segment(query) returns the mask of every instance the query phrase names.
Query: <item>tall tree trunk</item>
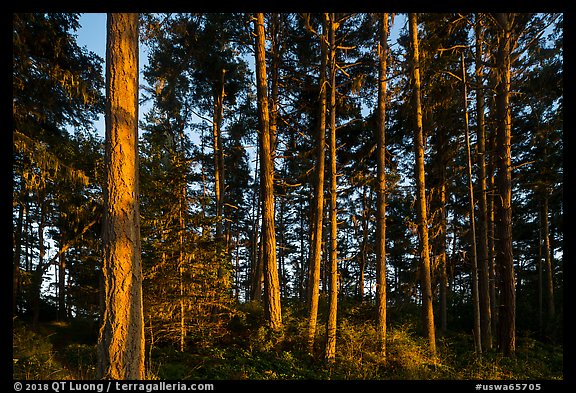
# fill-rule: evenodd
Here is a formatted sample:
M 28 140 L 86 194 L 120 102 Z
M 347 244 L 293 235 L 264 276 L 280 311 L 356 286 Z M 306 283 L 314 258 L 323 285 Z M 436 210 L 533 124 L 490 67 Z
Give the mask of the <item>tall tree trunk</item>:
M 325 155 L 326 121 L 326 79 L 327 53 L 326 42 L 327 38 L 326 29 L 327 25 L 325 20 L 323 19 L 322 35 L 320 36 L 321 52 L 321 59 L 319 81 L 319 95 L 318 122 L 316 136 L 316 162 L 314 176 L 314 193 L 311 228 L 311 247 L 308 278 L 308 298 L 309 308 L 308 331 L 308 349 L 309 353 L 313 353 L 316 330 L 319 296 L 320 270 L 322 253 L 323 227 Z
M 213 144 L 214 154 L 215 176 L 215 191 L 216 213 L 216 238 L 219 243 L 218 247 L 219 251 L 223 245 L 223 217 L 224 195 L 224 159 L 221 132 L 221 125 L 223 117 L 223 101 L 225 96 L 224 83 L 226 70 L 222 67 L 221 72 L 221 79 L 215 88 L 214 97 L 213 122 Z
M 264 304 L 266 318 L 272 330 L 279 330 L 282 326 L 278 269 L 276 263 L 276 248 L 273 181 L 274 177 L 274 168 L 273 153 L 271 143 L 270 127 L 268 107 L 267 84 L 265 52 L 265 42 L 264 13 L 257 13 L 254 22 L 256 40 L 255 47 L 258 106 L 258 115 L 260 135 L 260 152 L 263 211 L 262 216 L 262 241 L 263 245 L 262 258 L 264 277 Z
M 496 274 L 495 257 L 495 238 L 496 234 L 495 225 L 495 203 L 496 195 L 495 178 L 494 174 L 495 170 L 495 157 L 496 151 L 495 147 L 496 131 L 494 128 L 489 134 L 488 140 L 489 144 L 489 150 L 487 166 L 487 186 L 489 191 L 487 194 L 487 213 L 488 235 L 488 267 L 489 279 L 490 307 L 492 319 L 491 328 L 493 342 L 498 336 L 498 310 L 497 287 L 498 287 Z M 492 107 L 490 112 L 494 113 L 495 109 Z M 493 104 L 493 100 L 489 101 Z M 495 84 L 489 83 L 493 86 Z
M 480 307 L 478 280 L 477 246 L 476 241 L 475 216 L 475 205 L 472 172 L 472 162 L 469 133 L 469 125 L 467 87 L 466 70 L 465 66 L 464 53 L 461 54 L 462 71 L 462 77 L 464 97 L 465 131 L 465 137 L 467 156 L 467 167 L 470 217 L 471 239 L 472 246 L 471 251 L 471 262 L 472 296 L 474 320 L 474 335 L 475 349 L 477 354 L 482 354 L 482 347 Z
M 387 70 L 388 42 L 388 14 L 384 13 L 380 15 L 378 53 L 379 62 L 378 75 L 378 97 L 376 141 L 377 143 L 377 185 L 376 189 L 377 193 L 376 220 L 376 296 L 377 330 L 378 348 L 382 356 L 386 357 L 386 340 L 387 332 L 386 328 L 387 310 L 386 303 L 387 299 L 386 292 L 387 287 L 386 278 L 386 183 L 385 160 L 386 143 L 385 134 L 386 94 L 387 87 L 386 76 Z
M 328 19 L 328 26 L 330 65 L 330 102 L 329 106 L 330 116 L 329 154 L 330 166 L 330 226 L 329 277 L 330 281 L 329 292 L 329 305 L 327 327 L 325 355 L 328 362 L 334 362 L 336 351 L 337 311 L 338 279 L 337 248 L 337 184 L 336 161 L 336 54 L 335 33 L 336 23 L 334 13 L 330 13 Z
M 323 20 L 322 29 L 322 34 L 320 37 L 320 48 L 321 55 L 320 66 L 320 70 L 318 106 L 318 124 L 316 134 L 316 166 L 314 174 L 314 202 L 312 213 L 310 261 L 308 275 L 308 300 L 309 306 L 308 329 L 308 351 L 313 354 L 314 346 L 314 338 L 316 334 L 316 326 L 318 314 L 318 299 L 320 288 L 320 267 L 322 259 L 322 232 L 324 213 L 324 177 L 326 133 L 326 75 L 327 55 L 326 42 L 327 38 L 326 29 L 327 25 L 325 20 Z
M 415 172 L 417 191 L 417 206 L 419 241 L 419 253 L 421 261 L 420 275 L 421 283 L 421 291 L 423 311 L 423 319 L 424 333 L 428 340 L 430 351 L 434 357 L 436 353 L 435 330 L 432 298 L 430 264 L 429 245 L 427 220 L 426 193 L 425 184 L 424 151 L 421 99 L 420 92 L 420 73 L 417 14 L 413 13 L 409 13 L 409 27 L 413 53 L 412 76 L 416 126 L 414 130 Z
M 184 263 L 184 257 L 185 253 L 184 248 L 185 218 L 184 213 L 186 210 L 186 173 L 182 171 L 180 180 L 179 201 L 179 210 L 178 215 L 179 221 L 178 242 L 178 266 L 180 293 L 180 351 L 184 353 L 186 336 L 186 329 L 185 312 L 186 306 L 185 297 L 184 272 L 185 268 Z M 180 144 L 181 150 L 177 157 L 184 157 L 184 139 L 183 128 L 180 131 Z M 185 166 L 178 162 L 178 168 L 185 168 Z
M 514 266 L 512 246 L 512 207 L 511 154 L 511 118 L 509 101 L 511 68 L 510 58 L 512 42 L 511 29 L 514 18 L 514 14 L 495 14 L 495 18 L 499 24 L 497 40 L 498 44 L 496 59 L 496 71 L 497 75 L 496 96 L 497 130 L 496 145 L 496 163 L 497 167 L 496 180 L 498 191 L 498 196 L 495 200 L 496 208 L 496 263 L 499 269 L 500 277 L 499 342 L 501 352 L 506 356 L 513 356 L 515 352 L 516 342 L 515 322 L 516 318 L 516 300 Z
M 483 51 L 482 46 L 483 36 L 481 22 L 477 13 L 475 22 L 476 70 L 476 105 L 477 127 L 477 162 L 479 170 L 478 175 L 478 180 L 480 191 L 478 199 L 479 203 L 478 236 L 479 241 L 478 254 L 480 307 L 481 315 L 481 335 L 482 345 L 485 350 L 492 350 L 492 316 L 490 302 L 489 267 L 488 236 L 487 190 L 485 152 L 486 152 L 485 142 L 486 138 L 485 133 L 485 118 L 484 114 L 485 108 L 483 77 Z
M 97 348 L 98 362 L 97 372 L 99 378 L 114 379 L 143 379 L 145 375 L 145 351 L 142 291 L 142 277 L 139 209 L 138 133 L 138 14 L 124 14 L 110 13 L 107 20 L 106 87 L 106 102 L 105 179 L 103 231 L 103 275 L 104 309 Z

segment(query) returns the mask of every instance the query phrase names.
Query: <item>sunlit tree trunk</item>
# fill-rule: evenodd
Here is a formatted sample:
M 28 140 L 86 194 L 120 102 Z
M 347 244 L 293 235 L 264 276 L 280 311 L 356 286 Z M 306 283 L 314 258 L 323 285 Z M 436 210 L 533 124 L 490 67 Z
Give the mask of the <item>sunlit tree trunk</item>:
M 428 229 L 427 224 L 428 220 L 427 216 L 424 161 L 424 147 L 422 117 L 422 111 L 420 94 L 420 73 L 417 14 L 413 13 L 409 13 L 409 29 L 413 52 L 412 55 L 412 78 L 416 125 L 414 132 L 415 168 L 415 172 L 417 191 L 417 207 L 419 240 L 419 253 L 421 261 L 420 271 L 422 303 L 423 309 L 423 321 L 424 333 L 428 341 L 430 351 L 435 357 L 436 353 L 435 330 L 432 297 L 430 263 Z
M 325 357 L 330 362 L 335 362 L 336 346 L 337 315 L 338 277 L 337 252 L 337 184 L 336 161 L 336 63 L 335 25 L 334 13 L 330 13 L 328 22 L 330 75 L 330 101 L 329 105 L 330 117 L 329 151 L 330 173 L 330 227 L 329 276 L 329 299 Z
M 323 33 L 320 37 L 321 51 L 321 58 L 319 84 L 320 91 L 318 113 L 318 123 L 316 137 L 316 160 L 314 176 L 314 193 L 311 229 L 311 247 L 308 280 L 309 313 L 308 326 L 308 352 L 313 353 L 317 321 L 319 294 L 320 271 L 322 251 L 323 227 L 324 187 L 325 161 L 326 117 L 326 67 L 327 63 L 326 32 L 326 22 L 323 21 Z
M 386 325 L 387 310 L 386 305 L 386 291 L 387 287 L 386 278 L 386 194 L 385 154 L 386 148 L 385 130 L 386 96 L 387 85 L 386 81 L 388 46 L 388 14 L 384 13 L 380 15 L 379 28 L 380 38 L 379 36 L 378 51 L 379 64 L 378 73 L 378 98 L 376 139 L 377 147 L 377 184 L 376 191 L 377 195 L 376 218 L 376 298 L 377 320 L 378 348 L 382 356 L 386 357 L 386 338 L 387 334 Z
M 215 189 L 216 217 L 216 238 L 219 243 L 223 241 L 223 224 L 224 186 L 224 159 L 221 132 L 221 127 L 223 116 L 223 102 L 225 93 L 224 88 L 224 83 L 226 70 L 222 68 L 220 72 L 221 76 L 220 83 L 216 86 L 213 99 L 213 148 L 214 152 L 215 178 Z M 217 246 L 222 247 L 222 242 Z
M 262 241 L 263 245 L 262 258 L 264 277 L 264 305 L 266 318 L 272 330 L 279 330 L 282 326 L 278 269 L 276 263 L 276 249 L 273 183 L 274 173 L 273 153 L 271 143 L 270 126 L 268 106 L 267 84 L 265 50 L 265 40 L 264 17 L 263 13 L 257 13 L 254 22 L 256 41 L 255 49 L 256 61 L 256 70 L 258 105 L 258 113 L 260 136 L 260 152 L 262 195 Z
M 104 307 L 97 351 L 98 361 L 97 373 L 99 378 L 114 379 L 143 379 L 145 375 L 144 360 L 144 333 L 142 295 L 142 275 L 139 212 L 138 136 L 138 14 L 122 14 L 108 13 L 107 28 L 106 79 L 107 83 L 105 157 L 104 210 L 102 235 L 103 239 L 103 283 Z

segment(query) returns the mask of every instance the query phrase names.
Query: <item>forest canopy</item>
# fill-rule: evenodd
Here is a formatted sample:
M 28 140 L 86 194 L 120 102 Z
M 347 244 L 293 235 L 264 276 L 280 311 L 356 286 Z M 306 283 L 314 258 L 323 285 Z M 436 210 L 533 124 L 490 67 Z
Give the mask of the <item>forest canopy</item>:
M 76 42 L 82 15 L 66 13 L 13 13 L 12 293 L 14 378 L 219 379 L 455 379 L 562 378 L 563 306 L 563 13 L 224 13 L 108 14 L 105 54 L 99 55 Z M 97 129 L 97 118 L 106 118 L 105 129 Z

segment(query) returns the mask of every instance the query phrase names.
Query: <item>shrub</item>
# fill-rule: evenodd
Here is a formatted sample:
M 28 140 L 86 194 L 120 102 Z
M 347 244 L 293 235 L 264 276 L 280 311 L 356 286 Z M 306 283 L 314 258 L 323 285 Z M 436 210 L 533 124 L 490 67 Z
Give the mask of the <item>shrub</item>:
M 13 379 L 20 379 L 44 380 L 57 379 L 69 379 L 70 375 L 55 358 L 53 348 L 48 335 L 37 333 L 31 330 L 24 324 L 15 320 L 13 328 Z

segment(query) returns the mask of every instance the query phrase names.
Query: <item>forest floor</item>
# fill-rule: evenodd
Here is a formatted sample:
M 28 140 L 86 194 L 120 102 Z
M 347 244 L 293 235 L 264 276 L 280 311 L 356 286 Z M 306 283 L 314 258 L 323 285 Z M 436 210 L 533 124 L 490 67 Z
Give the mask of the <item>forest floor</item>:
M 336 362 L 327 365 L 322 356 L 324 326 L 319 326 L 315 353 L 312 357 L 306 350 L 306 318 L 291 315 L 289 310 L 283 314 L 285 327 L 283 334 L 273 334 L 260 325 L 261 319 L 258 311 L 247 309 L 241 318 L 235 318 L 229 325 L 227 335 L 203 344 L 191 343 L 183 353 L 170 345 L 147 347 L 146 363 L 148 379 L 181 380 L 433 380 L 563 380 L 563 348 L 561 344 L 545 343 L 525 334 L 518 335 L 516 357 L 507 359 L 494 350 L 476 357 L 471 335 L 451 331 L 444 337 L 437 337 L 437 355 L 434 359 L 427 351 L 426 341 L 417 331 L 417 327 L 408 322 L 390 323 L 388 328 L 387 357 L 385 361 L 376 351 L 376 334 L 373 321 L 365 318 L 361 307 L 349 308 L 339 319 Z M 13 332 L 13 379 L 95 379 L 97 330 L 92 323 L 82 321 L 42 323 L 38 331 L 33 331 L 28 323 L 15 318 Z

